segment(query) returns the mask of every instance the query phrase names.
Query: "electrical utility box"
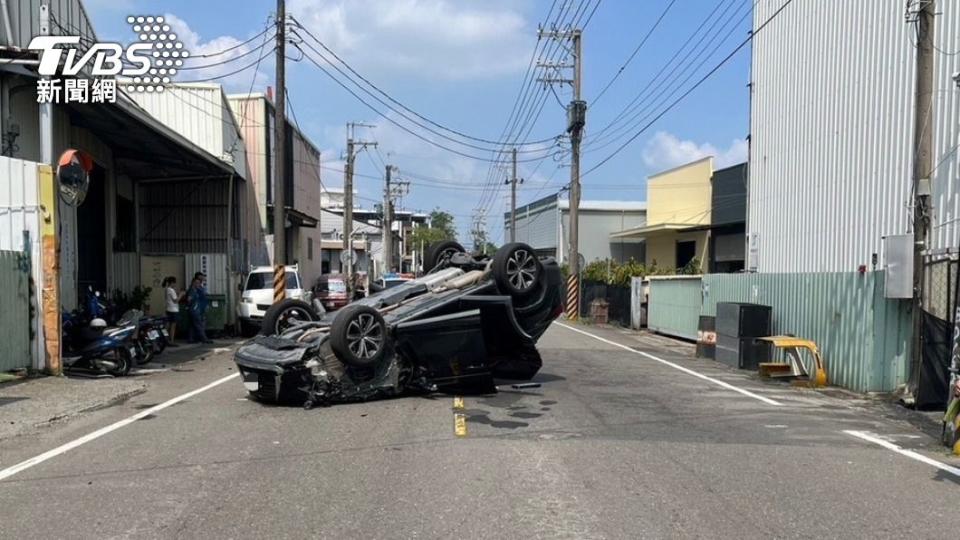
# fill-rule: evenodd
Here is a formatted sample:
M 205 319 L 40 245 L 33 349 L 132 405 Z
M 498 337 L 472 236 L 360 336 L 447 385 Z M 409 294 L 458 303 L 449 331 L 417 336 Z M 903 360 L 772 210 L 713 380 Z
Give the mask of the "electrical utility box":
M 909 299 L 913 297 L 913 238 L 912 234 L 886 236 L 884 240 L 884 294 L 885 298 L 898 299 Z

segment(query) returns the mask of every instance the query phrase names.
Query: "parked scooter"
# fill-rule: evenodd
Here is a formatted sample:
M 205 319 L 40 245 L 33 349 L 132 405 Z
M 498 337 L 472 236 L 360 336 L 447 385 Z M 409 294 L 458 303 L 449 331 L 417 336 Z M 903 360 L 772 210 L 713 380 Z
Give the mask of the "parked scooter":
M 135 325 L 108 327 L 102 318 L 94 318 L 87 322 L 78 312 L 73 313 L 62 313 L 62 333 L 63 365 L 68 368 L 84 367 L 119 377 L 128 374 L 132 366 L 136 353 L 132 338 L 136 329 Z
M 159 354 L 163 352 L 170 343 L 170 335 L 167 329 L 167 321 L 166 317 L 150 317 L 144 319 L 143 324 L 151 337 L 155 332 L 154 344 L 156 353 Z
M 143 316 L 143 311 L 132 309 L 125 312 L 117 321 L 116 326 L 121 327 L 132 326 L 134 330 L 131 342 L 134 346 L 135 350 L 135 354 L 134 358 L 137 365 L 143 365 L 152 361 L 156 354 L 158 355 L 160 334 L 150 326 L 149 319 Z

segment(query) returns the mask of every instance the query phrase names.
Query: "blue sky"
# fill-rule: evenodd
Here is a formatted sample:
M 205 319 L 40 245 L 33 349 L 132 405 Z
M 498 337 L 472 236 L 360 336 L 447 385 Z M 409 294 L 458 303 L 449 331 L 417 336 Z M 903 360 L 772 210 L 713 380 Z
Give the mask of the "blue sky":
M 554 0 L 288 0 L 288 11 L 359 72 L 402 103 L 434 121 L 481 138 L 499 140 L 537 41 L 537 29 Z M 677 0 L 653 34 L 595 107 L 593 103 L 671 0 L 602 0 L 584 33 L 583 94 L 589 106 L 582 170 L 590 169 L 638 131 L 646 122 L 628 123 L 598 139 L 596 135 L 632 101 L 703 21 L 730 21 L 715 30 L 716 40 L 680 68 L 692 76 L 679 92 L 689 87 L 748 35 L 751 0 Z M 357 162 L 357 174 L 382 177 L 381 158 L 399 167 L 401 176 L 413 183 L 402 203 L 408 209 L 428 211 L 436 206 L 454 214 L 463 241 L 488 178 L 491 164 L 455 155 L 420 141 L 361 104 L 308 61 L 288 61 L 287 76 L 290 98 L 300 126 L 323 151 L 325 186 L 342 187 L 341 156 L 345 146 L 345 123 L 355 121 L 378 125 L 359 134 L 380 143 L 380 154 L 361 155 Z M 706 154 L 715 154 L 720 167 L 745 160 L 748 125 L 749 47 L 604 165 L 583 179 L 584 199 L 645 200 L 645 176 Z M 126 15 L 172 14 L 181 39 L 194 54 L 220 51 L 259 33 L 275 7 L 275 1 L 182 0 L 86 0 L 85 4 L 101 39 L 129 40 Z M 569 180 L 569 169 L 550 158 L 520 166 L 520 176 L 528 180 L 518 192 L 518 205 L 554 193 Z M 256 75 L 252 69 L 223 80 L 230 92 L 262 91 L 273 82 L 273 61 L 264 61 Z M 563 131 L 566 114 L 553 96 L 549 96 L 529 139 L 547 138 Z M 504 185 L 488 207 L 487 227 L 497 244 L 502 242 L 502 214 L 508 202 Z M 374 178 L 356 178 L 362 206 L 369 207 L 382 195 L 382 183 Z M 258 52 L 206 73 L 219 75 L 251 63 Z M 554 14 L 567 2 L 576 10 L 580 1 L 557 0 Z M 563 103 L 570 99 L 570 88 L 556 88 Z M 194 78 L 198 72 L 181 72 L 180 81 Z M 653 103 L 670 103 L 669 90 Z M 443 186 L 417 177 L 443 178 Z M 466 152 L 489 156 L 485 152 L 459 147 Z M 287 55 L 296 58 L 301 55 L 291 47 Z

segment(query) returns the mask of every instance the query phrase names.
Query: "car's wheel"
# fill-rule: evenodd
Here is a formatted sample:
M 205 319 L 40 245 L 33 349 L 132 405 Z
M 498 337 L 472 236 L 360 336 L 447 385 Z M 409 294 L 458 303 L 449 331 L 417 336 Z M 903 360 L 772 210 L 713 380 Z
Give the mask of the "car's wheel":
M 381 314 L 374 308 L 364 305 L 349 305 L 341 310 L 333 321 L 330 332 L 330 342 L 331 348 L 338 359 L 348 366 L 359 368 L 367 368 L 377 365 L 384 357 L 387 350 L 389 337 L 386 324 Z
M 279 335 L 289 328 L 299 323 L 314 321 L 318 320 L 319 318 L 310 305 L 300 300 L 292 299 L 286 299 L 271 306 L 265 313 L 260 331 L 260 335 Z
M 464 248 L 457 241 L 443 241 L 432 245 L 425 251 L 423 272 L 428 272 L 435 268 L 443 262 L 449 260 L 454 254 L 465 252 Z
M 520 243 L 512 243 L 499 248 L 494 256 L 492 264 L 492 271 L 495 282 L 500 290 L 512 296 L 520 298 L 527 296 L 537 289 L 542 279 L 543 268 L 534 250 L 526 244 Z
M 126 376 L 130 371 L 133 363 L 133 359 L 130 354 L 127 348 L 123 347 L 114 350 L 113 361 L 115 366 L 107 371 L 109 374 L 116 377 Z

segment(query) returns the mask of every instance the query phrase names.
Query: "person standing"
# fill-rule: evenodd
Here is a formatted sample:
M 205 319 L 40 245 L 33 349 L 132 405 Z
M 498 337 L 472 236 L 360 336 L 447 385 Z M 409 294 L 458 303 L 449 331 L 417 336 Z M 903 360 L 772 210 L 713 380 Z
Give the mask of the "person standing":
M 180 346 L 175 342 L 177 319 L 179 315 L 179 304 L 185 293 L 175 290 L 176 278 L 172 276 L 168 276 L 163 282 L 165 302 L 165 307 L 168 332 L 170 337 L 168 345 L 172 347 Z
M 207 336 L 205 330 L 205 313 L 208 303 L 208 299 L 205 284 L 206 275 L 201 272 L 197 272 L 194 276 L 190 289 L 187 292 L 187 304 L 191 323 L 190 330 L 190 343 L 213 343 Z

